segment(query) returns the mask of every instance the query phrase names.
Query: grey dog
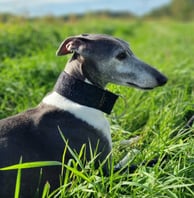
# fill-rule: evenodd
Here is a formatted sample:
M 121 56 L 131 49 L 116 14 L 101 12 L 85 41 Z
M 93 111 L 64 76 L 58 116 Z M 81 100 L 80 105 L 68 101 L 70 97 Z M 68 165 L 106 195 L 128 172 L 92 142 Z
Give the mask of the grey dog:
M 0 120 L 0 168 L 18 163 L 22 155 L 23 162 L 42 161 L 61 161 L 65 146 L 66 145 L 59 131 L 60 130 L 67 141 L 70 148 L 78 153 L 83 145 L 86 145 L 86 159 L 90 160 L 90 146 L 93 151 L 97 148 L 98 157 L 96 160 L 96 168 L 109 155 L 112 149 L 112 144 L 109 124 L 107 120 L 104 116 L 104 112 L 109 115 L 118 96 L 104 89 L 108 83 L 111 83 L 148 90 L 163 85 L 167 82 L 167 78 L 157 70 L 140 60 L 135 56 L 125 41 L 107 35 L 93 34 L 84 34 L 67 38 L 60 46 L 56 54 L 60 56 L 73 53 L 64 70 L 59 77 L 52 92 L 43 98 L 42 102 L 35 108 L 31 109 L 17 115 Z M 42 171 L 42 179 L 39 185 L 40 168 L 22 170 L 21 197 L 25 198 L 34 196 L 38 184 L 41 191 L 46 181 L 50 183 L 52 188 L 56 188 L 59 184 L 60 167 L 44 167 Z M 15 180 L 17 171 L 0 171 L 0 197 L 12 198 L 14 194 Z M 65 159 L 66 163 L 72 157 L 70 152 L 66 152 Z M 108 172 L 108 166 L 106 162 L 103 168 L 104 172 Z

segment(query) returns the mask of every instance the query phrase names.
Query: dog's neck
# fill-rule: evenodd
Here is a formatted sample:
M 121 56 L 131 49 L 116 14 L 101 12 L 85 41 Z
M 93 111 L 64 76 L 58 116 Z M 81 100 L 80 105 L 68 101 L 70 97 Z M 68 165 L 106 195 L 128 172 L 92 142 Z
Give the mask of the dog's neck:
M 87 82 L 103 89 L 105 89 L 105 88 L 108 83 L 103 78 L 101 73 L 100 72 L 96 63 L 90 59 L 87 58 L 87 59 L 76 53 L 74 53 L 72 57 L 66 65 L 65 68 L 65 72 L 73 76 L 77 79 Z
M 77 56 L 75 53 L 73 56 L 66 65 L 65 68 L 65 70 L 64 71 L 75 78 L 82 81 L 85 81 L 86 78 L 83 73 L 82 68 L 82 64 L 83 64 L 81 59 L 78 57 Z
M 87 61 L 82 57 L 75 53 L 74 54 L 71 59 L 67 64 L 64 72 L 62 72 L 58 79 L 54 88 L 54 92 L 55 91 L 61 95 L 79 104 L 94 108 L 102 111 L 108 114 L 110 114 L 113 107 L 118 97 L 118 96 L 110 92 L 105 90 L 103 85 L 101 84 L 103 83 L 97 83 L 97 81 L 91 74 L 90 76 L 86 70 L 88 68 L 86 64 L 92 63 Z M 85 66 L 87 68 L 84 70 Z
M 100 88 L 94 85 L 87 83 L 82 80 L 78 79 L 64 71 L 60 75 L 55 85 L 54 90 L 56 92 L 72 101 L 82 105 L 97 109 L 102 111 L 105 113 L 110 114 L 113 107 L 118 97 L 118 96 L 110 92 Z

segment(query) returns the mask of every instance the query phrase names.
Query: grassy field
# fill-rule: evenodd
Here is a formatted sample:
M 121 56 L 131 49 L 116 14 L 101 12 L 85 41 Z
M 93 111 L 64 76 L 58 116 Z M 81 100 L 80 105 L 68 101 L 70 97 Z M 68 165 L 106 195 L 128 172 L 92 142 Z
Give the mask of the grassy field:
M 47 92 L 51 91 L 54 84 L 65 63 L 70 56 L 64 57 L 56 57 L 55 52 L 62 40 L 69 36 L 84 33 L 100 33 L 113 35 L 129 42 L 133 51 L 138 57 L 159 69 L 170 79 L 165 86 L 151 91 L 142 91 L 131 88 L 109 85 L 108 88 L 115 93 L 122 95 L 128 103 L 127 108 L 124 103 L 120 98 L 114 108 L 113 114 L 109 117 L 113 142 L 113 154 L 115 163 L 129 151 L 136 148 L 140 151 L 128 162 L 139 164 L 139 168 L 132 174 L 113 174 L 109 177 L 99 177 L 96 170 L 78 172 L 73 169 L 74 175 L 72 180 L 66 179 L 60 195 L 55 197 L 103 197 L 163 198 L 179 198 L 194 197 L 194 137 L 193 128 L 184 131 L 185 124 L 194 112 L 194 23 L 184 23 L 169 21 L 137 21 L 125 19 L 110 19 L 105 17 L 93 18 L 89 16 L 79 20 L 72 18 L 68 21 L 49 19 L 30 21 L 22 20 L 10 21 L 6 23 L 0 23 L 0 118 L 15 114 L 28 108 L 36 106 Z M 158 155 L 161 162 L 165 155 L 169 155 L 162 167 L 158 164 L 150 169 L 141 163 L 147 161 Z M 140 140 L 135 144 L 127 147 L 119 145 L 120 141 L 136 136 L 141 135 Z M 125 114 L 119 118 L 125 109 Z M 50 197 L 46 192 L 44 197 Z

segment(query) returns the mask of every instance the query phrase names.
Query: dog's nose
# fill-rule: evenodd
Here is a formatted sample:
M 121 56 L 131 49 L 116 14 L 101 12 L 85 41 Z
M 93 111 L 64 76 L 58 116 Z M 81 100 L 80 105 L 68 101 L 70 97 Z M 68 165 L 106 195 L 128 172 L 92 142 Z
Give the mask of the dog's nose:
M 161 74 L 162 75 L 158 76 L 157 81 L 159 86 L 161 86 L 167 83 L 168 80 L 167 77 Z

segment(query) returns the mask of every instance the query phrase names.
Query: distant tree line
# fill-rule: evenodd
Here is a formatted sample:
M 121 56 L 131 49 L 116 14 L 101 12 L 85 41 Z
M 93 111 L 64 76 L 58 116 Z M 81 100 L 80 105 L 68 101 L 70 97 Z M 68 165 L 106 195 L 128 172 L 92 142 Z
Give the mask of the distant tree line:
M 162 17 L 172 18 L 178 20 L 188 21 L 189 20 L 194 20 L 194 0 L 171 0 L 171 4 L 170 2 L 169 4 L 154 10 L 142 17 L 149 18 L 164 18 Z M 138 17 L 129 12 L 114 12 L 107 10 L 103 10 L 105 11 L 90 12 L 82 14 L 65 15 L 58 18 L 62 18 L 61 19 L 66 21 L 73 20 L 78 20 L 85 17 L 95 17 L 99 18 L 100 17 L 121 18 L 129 18 L 133 19 Z M 5 14 L 0 14 L 0 22 L 14 21 L 17 20 L 26 20 L 26 19 L 30 20 L 43 19 L 50 20 L 54 20 L 58 17 L 52 16 L 45 16 L 41 17 L 29 18 L 27 14 L 27 16 L 14 16 L 13 14 L 7 13 L 3 13 Z
M 173 1 L 169 4 L 153 11 L 149 14 L 146 16 L 150 16 L 154 18 L 168 17 L 173 18 L 179 20 L 183 20 L 185 21 L 190 20 L 194 20 L 194 0 L 171 0 Z

